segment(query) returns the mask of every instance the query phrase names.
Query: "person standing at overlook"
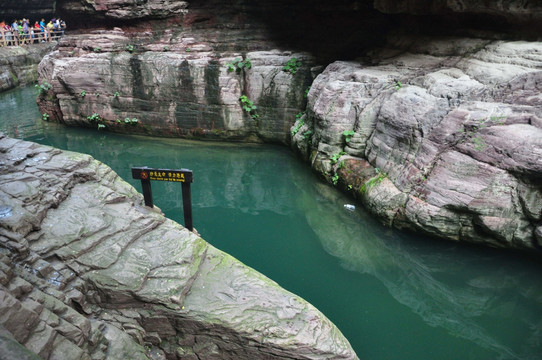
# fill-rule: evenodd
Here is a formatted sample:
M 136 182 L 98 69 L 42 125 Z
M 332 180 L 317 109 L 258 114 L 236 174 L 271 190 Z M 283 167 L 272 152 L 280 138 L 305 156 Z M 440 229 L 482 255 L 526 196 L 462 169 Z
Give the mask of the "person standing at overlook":
M 30 37 L 29 24 L 29 20 L 25 18 L 23 18 L 22 25 L 22 44 L 24 44 L 27 42 L 31 42 L 29 41 Z
M 54 27 L 53 22 L 51 20 L 47 23 L 46 28 L 46 29 L 48 41 L 51 41 L 51 36 L 53 35 Z
M 18 45 L 19 35 L 19 30 L 17 20 L 15 19 L 12 24 L 11 27 L 11 29 L 13 36 L 14 45 Z
M 46 30 L 46 26 L 44 18 L 43 17 L 39 23 L 40 30 L 42 35 L 42 42 L 46 42 L 45 41 L 47 38 Z

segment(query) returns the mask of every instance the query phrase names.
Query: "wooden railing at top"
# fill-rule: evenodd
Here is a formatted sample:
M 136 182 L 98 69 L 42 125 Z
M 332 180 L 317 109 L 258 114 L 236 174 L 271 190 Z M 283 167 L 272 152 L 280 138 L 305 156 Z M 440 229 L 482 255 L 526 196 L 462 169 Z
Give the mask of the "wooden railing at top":
M 30 30 L 28 34 L 18 32 L 8 31 L 0 29 L 0 46 L 18 46 L 20 45 L 37 43 L 55 41 L 59 39 L 64 35 L 65 31 L 60 29 L 58 30 L 47 31 L 43 32 L 34 30 L 33 34 Z

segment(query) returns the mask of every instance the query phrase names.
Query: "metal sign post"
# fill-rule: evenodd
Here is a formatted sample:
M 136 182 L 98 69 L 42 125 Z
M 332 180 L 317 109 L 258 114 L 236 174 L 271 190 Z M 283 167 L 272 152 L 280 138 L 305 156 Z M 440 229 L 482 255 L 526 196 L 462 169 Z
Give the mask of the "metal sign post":
M 162 169 L 143 167 L 132 167 L 132 178 L 141 180 L 142 188 L 145 204 L 146 206 L 153 207 L 152 191 L 151 186 L 151 180 L 158 181 L 162 181 L 181 182 L 182 186 L 183 210 L 185 225 L 185 227 L 193 232 L 192 206 L 191 201 L 191 190 L 190 185 L 193 181 L 193 174 L 192 170 L 184 169 Z

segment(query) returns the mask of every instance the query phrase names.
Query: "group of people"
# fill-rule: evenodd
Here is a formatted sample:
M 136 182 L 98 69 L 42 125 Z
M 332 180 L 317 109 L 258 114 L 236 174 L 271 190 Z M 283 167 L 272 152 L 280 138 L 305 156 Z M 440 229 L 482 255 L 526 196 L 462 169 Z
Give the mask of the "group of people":
M 59 18 L 54 18 L 46 23 L 44 17 L 39 22 L 37 21 L 32 25 L 29 19 L 24 18 L 20 20 L 14 20 L 12 24 L 9 24 L 4 21 L 0 22 L 0 46 L 17 45 L 21 45 L 40 42 L 45 42 L 53 40 L 63 36 L 66 28 L 66 24 L 65 21 Z

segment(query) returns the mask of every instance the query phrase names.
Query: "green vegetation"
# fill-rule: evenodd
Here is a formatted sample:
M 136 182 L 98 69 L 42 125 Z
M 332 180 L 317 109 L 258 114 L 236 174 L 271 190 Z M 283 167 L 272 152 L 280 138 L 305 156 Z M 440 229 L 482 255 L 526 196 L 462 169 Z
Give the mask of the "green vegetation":
M 259 115 L 256 113 L 257 107 L 246 95 L 242 95 L 239 99 L 241 103 L 243 110 L 246 112 L 255 120 L 259 118 Z
M 101 51 L 101 47 L 96 47 L 92 50 L 96 53 L 102 52 Z
M 340 153 L 332 155 L 330 158 L 331 162 L 332 165 L 336 164 L 341 156 L 346 155 L 346 152 L 342 151 Z
M 304 119 L 302 119 L 302 118 L 305 113 L 304 111 L 297 114 L 296 115 L 296 120 L 297 124 L 291 131 L 291 135 L 294 136 L 295 136 L 300 129 L 304 124 Z
M 472 141 L 474 144 L 474 150 L 478 151 L 482 151 L 486 149 L 487 147 L 487 145 L 484 139 L 478 136 L 472 139 Z
M 119 93 L 117 90 L 113 95 L 114 98 L 118 98 L 120 94 Z
M 364 194 L 374 186 L 380 183 L 383 179 L 387 177 L 387 174 L 383 172 L 380 172 L 378 168 L 374 169 L 377 171 L 377 175 L 371 178 L 361 186 L 360 191 L 363 195 Z
M 226 62 L 227 70 L 228 72 L 232 72 L 234 71 L 238 73 L 245 69 L 249 70 L 252 66 L 251 59 L 247 58 L 243 60 L 239 58 L 235 58 L 232 62 Z
M 334 186 L 337 185 L 339 178 L 339 176 L 336 172 L 336 174 L 332 176 L 331 180 Z
M 134 125 L 138 124 L 139 120 L 136 118 L 128 118 L 128 117 L 124 119 L 124 123 L 130 125 Z
M 343 134 L 345 137 L 346 144 L 347 143 L 349 143 L 351 139 L 355 133 L 355 132 L 351 130 L 347 131 L 345 130 L 343 133 Z
M 84 90 L 82 90 L 79 95 L 83 98 L 86 96 L 86 91 Z
M 307 98 L 308 96 L 308 94 L 311 88 L 311 86 L 309 86 L 305 89 L 304 93 L 304 97 Z
M 126 51 L 127 51 L 131 53 L 133 53 L 134 49 L 135 49 L 134 45 L 130 44 L 129 44 L 125 46 Z
M 187 53 L 191 51 L 191 49 L 187 47 L 185 50 Z
M 98 122 L 102 120 L 99 114 L 95 113 L 91 114 L 93 115 L 87 116 L 87 120 L 89 120 L 91 122 Z
M 303 140 L 307 140 L 308 139 L 312 136 L 313 132 L 312 130 L 308 130 L 303 133 Z
M 103 124 L 98 124 L 97 129 L 98 127 L 98 130 L 104 129 L 107 127 Z
M 297 72 L 299 67 L 302 65 L 301 61 L 294 57 L 294 58 L 289 59 L 285 66 L 282 69 L 283 71 L 291 73 L 293 75 Z
M 42 95 L 48 92 L 52 87 L 52 85 L 47 82 L 43 82 L 42 84 L 36 84 L 35 87 L 37 89 L 38 93 L 38 95 Z
M 169 50 L 168 46 L 164 46 L 163 49 L 164 52 L 167 52 Z
M 98 91 L 96 94 L 96 97 L 100 97 L 100 93 Z
M 48 121 L 50 116 L 48 115 L 50 114 L 44 113 L 42 115 L 42 120 L 47 121 Z
M 401 89 L 403 85 L 400 81 L 396 80 L 395 83 L 395 88 L 396 90 L 400 90 Z

